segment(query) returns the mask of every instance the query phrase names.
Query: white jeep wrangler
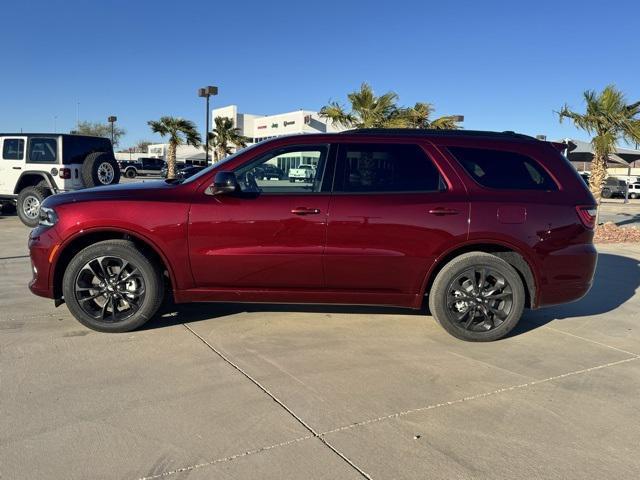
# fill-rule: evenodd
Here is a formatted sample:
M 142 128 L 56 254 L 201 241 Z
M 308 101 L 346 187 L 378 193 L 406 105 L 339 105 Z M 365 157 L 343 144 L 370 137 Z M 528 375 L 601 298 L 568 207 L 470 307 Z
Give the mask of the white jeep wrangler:
M 3 211 L 15 205 L 20 220 L 29 227 L 34 227 L 38 224 L 40 204 L 48 195 L 90 187 L 114 184 L 118 183 L 120 178 L 120 169 L 114 157 L 112 144 L 108 138 L 69 134 L 8 134 L 0 133 L 0 201 Z

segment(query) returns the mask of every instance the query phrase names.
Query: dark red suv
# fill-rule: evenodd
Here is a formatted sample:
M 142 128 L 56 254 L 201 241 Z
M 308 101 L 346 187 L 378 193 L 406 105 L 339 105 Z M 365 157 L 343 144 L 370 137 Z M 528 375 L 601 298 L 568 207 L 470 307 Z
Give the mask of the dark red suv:
M 580 178 L 555 145 L 510 132 L 390 130 L 361 130 L 338 134 L 290 136 L 256 144 L 184 181 L 162 181 L 104 187 L 48 197 L 42 207 L 40 225 L 31 234 L 29 243 L 34 275 L 30 288 L 35 294 L 66 302 L 74 317 L 95 331 L 128 332 L 153 318 L 169 290 L 176 302 L 259 302 L 387 305 L 421 309 L 427 296 L 430 312 L 449 333 L 464 340 L 485 341 L 501 338 L 516 325 L 525 307 L 536 308 L 580 299 L 590 288 L 597 258 L 593 240 L 595 201 Z M 306 183 L 290 183 L 285 175 L 300 164 L 314 165 L 314 176 Z M 258 179 L 265 162 L 282 170 L 285 178 Z

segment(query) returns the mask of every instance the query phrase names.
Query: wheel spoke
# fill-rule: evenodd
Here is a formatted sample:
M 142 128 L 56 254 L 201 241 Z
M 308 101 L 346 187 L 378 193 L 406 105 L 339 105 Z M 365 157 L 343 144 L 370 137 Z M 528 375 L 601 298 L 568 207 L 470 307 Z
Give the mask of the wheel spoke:
M 130 278 L 135 274 L 137 274 L 138 270 L 135 266 L 125 277 L 121 277 L 117 282 L 119 284 L 124 282 Z
M 84 297 L 78 300 L 78 301 L 82 303 L 86 302 L 90 300 L 93 300 L 99 297 L 104 295 L 104 293 L 100 291 L 96 294 L 86 297 Z
M 464 328 L 468 330 L 470 327 L 475 317 L 476 311 L 476 307 L 472 307 L 472 308 L 468 310 L 469 316 L 468 320 L 465 322 L 464 327 Z
M 486 278 L 486 268 L 482 267 L 480 270 L 479 274 L 479 278 L 477 286 L 477 290 L 480 294 L 483 291 L 484 285 Z

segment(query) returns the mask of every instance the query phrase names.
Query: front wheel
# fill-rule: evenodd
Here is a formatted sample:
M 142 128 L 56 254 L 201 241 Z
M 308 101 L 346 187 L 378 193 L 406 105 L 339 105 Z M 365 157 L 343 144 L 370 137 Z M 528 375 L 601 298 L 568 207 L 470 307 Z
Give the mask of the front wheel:
M 37 226 L 39 222 L 39 213 L 41 205 L 44 200 L 50 193 L 46 187 L 39 185 L 27 187 L 20 191 L 17 201 L 17 213 L 22 223 L 27 226 L 33 228 Z
M 523 312 L 525 301 L 525 293 L 523 283 L 515 269 L 505 261 L 493 255 L 481 252 L 471 252 L 459 256 L 450 261 L 438 274 L 429 293 L 429 307 L 432 314 L 445 330 L 457 338 L 468 341 L 492 341 L 502 338 L 510 332 L 518 322 Z
M 79 322 L 91 329 L 103 332 L 126 332 L 138 328 L 154 316 L 162 303 L 164 295 L 164 286 L 160 269 L 130 241 L 120 240 L 109 240 L 94 244 L 80 251 L 70 262 L 65 271 L 62 288 L 65 301 L 70 311 Z

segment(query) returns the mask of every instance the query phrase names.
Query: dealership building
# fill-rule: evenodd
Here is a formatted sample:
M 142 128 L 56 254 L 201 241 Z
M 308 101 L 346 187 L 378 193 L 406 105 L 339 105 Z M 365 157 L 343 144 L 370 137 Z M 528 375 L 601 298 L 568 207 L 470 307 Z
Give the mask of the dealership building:
M 308 133 L 325 133 L 338 132 L 344 129 L 335 126 L 320 117 L 319 112 L 308 110 L 301 110 L 271 115 L 263 115 L 243 113 L 239 112 L 236 104 L 211 110 L 211 120 L 210 125 L 215 125 L 215 117 L 229 117 L 238 129 L 240 134 L 248 138 L 249 145 L 265 140 L 280 136 Z M 204 149 L 184 145 L 177 148 L 177 161 L 182 163 L 203 164 L 205 159 Z M 278 166 L 287 172 L 290 168 L 294 168 L 307 161 L 314 163 L 312 159 L 298 158 L 279 158 Z M 168 144 L 153 144 L 148 146 L 148 156 L 157 157 L 166 159 L 168 148 Z

